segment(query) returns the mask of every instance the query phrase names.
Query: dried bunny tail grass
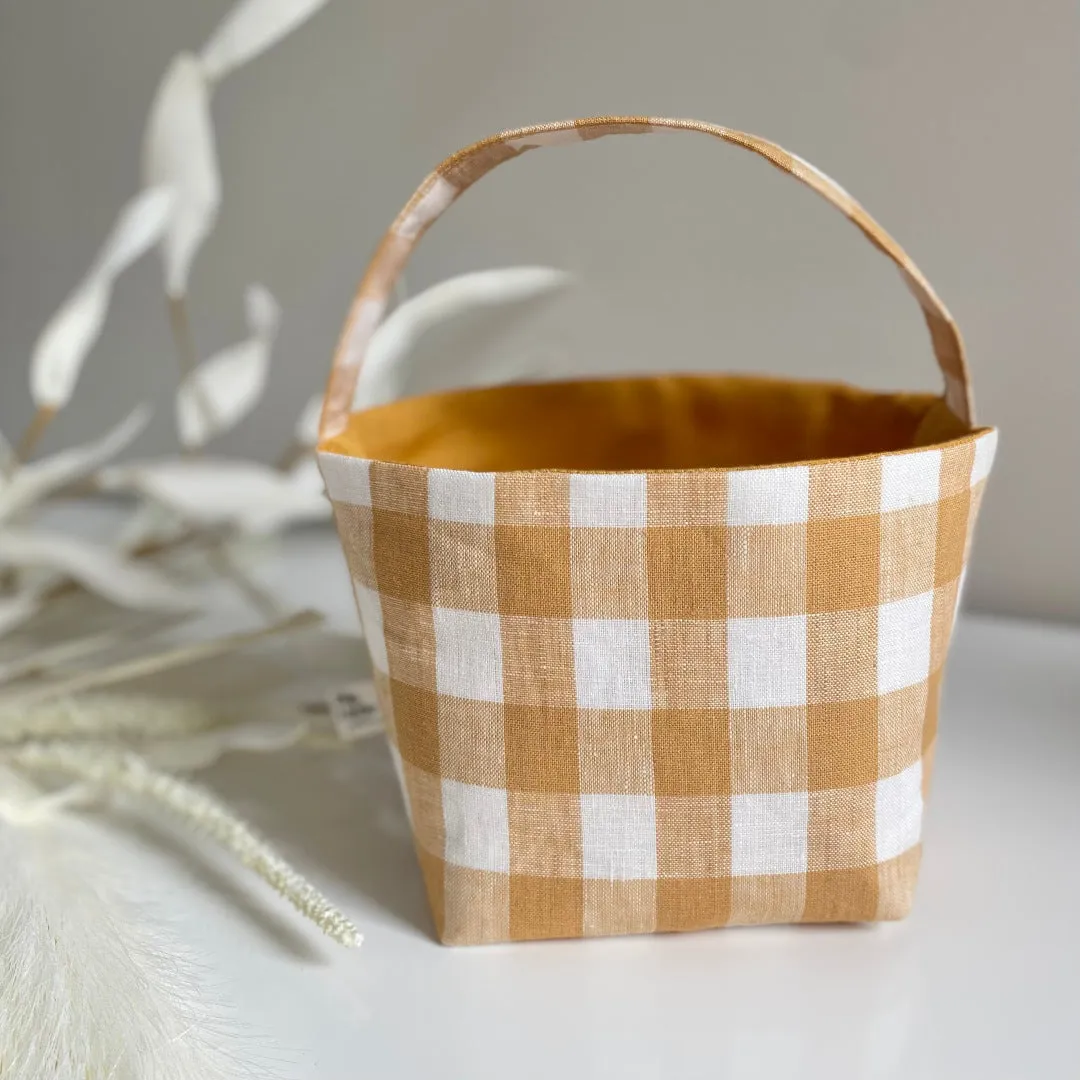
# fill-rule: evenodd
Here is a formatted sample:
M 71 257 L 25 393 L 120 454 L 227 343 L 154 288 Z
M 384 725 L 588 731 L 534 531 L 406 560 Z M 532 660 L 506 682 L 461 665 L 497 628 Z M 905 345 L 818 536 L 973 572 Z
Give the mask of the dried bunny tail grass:
M 331 938 L 349 947 L 358 947 L 363 939 L 357 929 L 321 892 L 278 855 L 270 845 L 207 790 L 198 785 L 177 779 L 156 769 L 137 755 L 105 747 L 63 743 L 31 743 L 13 750 L 10 760 L 24 769 L 58 772 L 114 792 L 122 792 L 154 802 L 197 830 L 215 840 L 260 877 Z
M 133 903 L 105 859 L 93 858 L 95 836 L 81 822 L 65 817 L 22 828 L 0 818 L 0 955 L 4 974 L 0 982 L 0 1075 L 9 1080 L 251 1080 L 278 1075 L 266 1061 L 272 1051 L 237 1024 L 230 1008 L 211 991 L 203 968 L 147 905 Z M 10 791 L 8 774 L 0 782 Z
M 162 698 L 146 695 L 96 694 L 41 702 L 33 705 L 6 708 L 0 701 L 0 745 L 34 739 L 106 739 L 113 738 L 158 739 L 190 735 L 212 730 L 228 722 L 227 716 L 196 700 Z

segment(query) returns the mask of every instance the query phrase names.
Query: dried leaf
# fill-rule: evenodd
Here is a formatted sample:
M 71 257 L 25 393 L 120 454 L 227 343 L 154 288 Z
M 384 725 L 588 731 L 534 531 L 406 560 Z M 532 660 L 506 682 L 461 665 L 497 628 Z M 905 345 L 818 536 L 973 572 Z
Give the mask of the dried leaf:
M 294 440 L 298 446 L 314 448 L 318 441 L 319 426 L 324 399 L 324 394 L 320 391 L 308 401 L 298 418 L 294 430 Z
M 14 629 L 31 618 L 39 610 L 40 602 L 36 592 L 27 592 L 19 594 L 0 597 L 0 636 Z
M 119 452 L 137 437 L 149 421 L 150 409 L 141 405 L 111 431 L 98 441 L 62 451 L 47 458 L 21 466 L 9 480 L 0 479 L 0 523 L 57 490 L 92 471 Z
M 212 438 L 235 425 L 255 407 L 265 387 L 271 350 L 280 320 L 279 308 L 271 294 L 261 286 L 253 285 L 246 291 L 245 304 L 250 337 L 244 341 L 223 350 L 202 364 L 183 381 L 176 396 L 176 418 L 181 441 L 185 447 L 201 447 Z
M 565 286 L 572 276 L 566 272 L 551 268 L 524 266 L 474 272 L 447 279 L 405 301 L 391 313 L 375 332 L 368 351 L 354 398 L 354 408 L 365 408 L 395 400 L 404 392 L 407 368 L 403 361 L 424 336 L 440 324 L 491 308 L 541 298 Z
M 143 145 L 143 175 L 147 185 L 167 185 L 176 192 L 176 200 L 162 244 L 166 291 L 171 298 L 185 295 L 191 265 L 200 246 L 214 226 L 220 202 L 220 181 L 213 130 L 209 108 L 209 88 L 198 59 L 190 54 L 180 54 L 173 61 L 160 83 L 149 117 Z
M 159 571 L 149 565 L 129 561 L 108 548 L 73 536 L 39 529 L 5 529 L 0 532 L 0 565 L 55 570 L 75 579 L 86 588 L 119 605 L 140 610 L 190 610 L 194 605 L 192 599 Z
M 74 389 L 83 361 L 100 334 L 116 276 L 158 241 L 164 233 L 176 203 L 175 194 L 163 187 L 153 187 L 144 191 L 127 204 L 85 278 L 40 334 L 33 352 L 30 370 L 31 392 L 35 404 L 40 408 L 55 410 L 67 404 Z
M 200 57 L 207 80 L 217 81 L 271 47 L 295 29 L 325 4 L 327 0 L 241 0 L 218 27 L 204 47 Z
M 170 459 L 111 468 L 98 478 L 105 489 L 135 491 L 162 504 L 191 524 L 203 527 L 232 527 L 248 533 L 263 534 L 275 532 L 293 523 L 324 520 L 330 517 L 330 506 L 321 489 L 314 489 L 306 472 L 284 474 L 263 464 L 232 459 L 201 458 L 189 460 Z

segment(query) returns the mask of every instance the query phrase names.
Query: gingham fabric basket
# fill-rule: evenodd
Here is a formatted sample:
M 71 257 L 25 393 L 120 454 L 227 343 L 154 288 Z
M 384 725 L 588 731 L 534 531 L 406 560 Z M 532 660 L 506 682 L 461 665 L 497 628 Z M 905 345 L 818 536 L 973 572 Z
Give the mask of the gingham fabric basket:
M 704 123 L 646 118 L 601 118 L 514 129 L 452 155 L 423 182 L 384 238 L 359 289 L 337 353 L 323 417 L 320 460 L 345 552 L 438 934 L 447 944 L 697 929 L 735 924 L 882 920 L 905 916 L 912 902 L 943 668 L 977 509 L 994 454 L 996 432 L 975 426 L 963 346 L 954 322 L 914 263 L 848 194 L 806 162 L 756 137 Z M 407 258 L 423 233 L 462 192 L 497 165 L 535 148 L 618 134 L 681 129 L 702 132 L 759 154 L 830 201 L 894 262 L 923 311 L 945 383 L 944 396 L 870 393 L 842 385 L 730 376 L 634 377 L 452 391 L 353 411 L 353 396 L 365 352 Z

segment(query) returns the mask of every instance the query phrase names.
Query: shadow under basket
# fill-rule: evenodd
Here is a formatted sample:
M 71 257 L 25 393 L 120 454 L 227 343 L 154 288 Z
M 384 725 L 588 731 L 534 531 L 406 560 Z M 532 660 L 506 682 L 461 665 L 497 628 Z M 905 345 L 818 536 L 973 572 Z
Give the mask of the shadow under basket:
M 680 930 L 758 923 L 871 921 L 903 917 L 912 902 L 943 670 L 977 510 L 994 454 L 996 431 L 975 426 L 962 343 L 951 318 L 912 262 L 846 193 L 798 158 L 751 136 L 689 121 L 602 118 L 507 132 L 452 156 L 427 179 L 392 227 L 360 289 L 336 359 L 323 419 L 320 460 L 349 568 L 438 934 L 455 944 Z M 837 205 L 897 265 L 923 309 L 946 384 L 945 395 L 873 393 L 842 385 L 742 376 L 664 375 L 448 391 L 352 411 L 362 361 L 395 279 L 419 236 L 459 193 L 494 166 L 537 146 L 668 127 L 701 131 L 762 154 Z

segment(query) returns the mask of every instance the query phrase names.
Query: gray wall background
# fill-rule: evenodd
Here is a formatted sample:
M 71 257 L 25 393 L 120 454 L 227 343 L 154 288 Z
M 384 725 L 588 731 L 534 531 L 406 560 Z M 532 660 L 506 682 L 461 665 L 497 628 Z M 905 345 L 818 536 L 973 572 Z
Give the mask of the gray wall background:
M 966 332 L 982 420 L 1002 427 L 1002 445 L 984 511 L 968 596 L 974 608 L 1080 621 L 1080 426 L 1078 65 L 1080 10 L 1073 0 L 828 0 L 771 2 L 544 0 L 336 0 L 300 32 L 225 83 L 214 102 L 225 188 L 221 224 L 196 263 L 192 299 L 200 348 L 205 354 L 242 334 L 242 286 L 262 280 L 281 300 L 285 317 L 269 393 L 259 411 L 221 443 L 221 452 L 276 456 L 301 405 L 321 381 L 353 287 L 372 247 L 417 182 L 445 153 L 500 128 L 573 116 L 619 112 L 699 117 L 768 136 L 812 161 L 857 195 L 919 262 Z M 579 281 L 561 300 L 526 319 L 468 328 L 420 357 L 453 383 L 467 364 L 516 357 L 573 373 L 665 367 L 766 371 L 846 379 L 877 387 L 934 388 L 938 383 L 920 317 L 892 269 L 843 220 L 801 187 L 738 150 L 690 138 L 618 140 L 526 157 L 475 188 L 431 234 L 409 272 L 413 291 L 448 274 L 497 265 L 544 263 L 573 270 Z M 13 437 L 29 415 L 25 365 L 38 330 L 80 276 L 137 179 L 142 124 L 156 83 L 173 52 L 199 46 L 229 6 L 228 1 L 0 0 L 0 430 Z M 89 362 L 76 400 L 50 433 L 47 448 L 95 434 L 141 398 L 158 404 L 157 420 L 136 451 L 157 454 L 175 445 L 169 404 L 176 368 L 152 259 L 122 281 L 107 332 Z

